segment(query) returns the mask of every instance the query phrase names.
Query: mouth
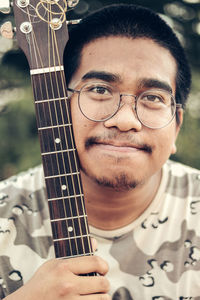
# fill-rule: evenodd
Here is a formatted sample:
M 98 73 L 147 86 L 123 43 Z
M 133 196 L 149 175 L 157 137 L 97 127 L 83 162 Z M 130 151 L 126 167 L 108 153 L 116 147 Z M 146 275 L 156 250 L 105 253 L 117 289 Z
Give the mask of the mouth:
M 152 153 L 152 147 L 146 144 L 142 144 L 129 142 L 126 142 L 118 140 L 101 140 L 97 138 L 92 137 L 88 139 L 85 144 L 86 149 L 88 150 L 92 147 L 97 146 L 105 150 L 111 151 L 126 152 L 135 152 L 142 151 L 146 152 L 150 154 Z

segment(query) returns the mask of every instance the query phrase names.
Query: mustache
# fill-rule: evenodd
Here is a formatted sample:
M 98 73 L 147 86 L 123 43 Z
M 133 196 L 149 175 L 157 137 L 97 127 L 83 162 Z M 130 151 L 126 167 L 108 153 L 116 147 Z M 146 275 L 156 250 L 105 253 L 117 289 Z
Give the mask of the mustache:
M 89 150 L 92 146 L 96 144 L 107 143 L 111 142 L 114 140 L 115 140 L 126 143 L 131 147 L 131 146 L 140 148 L 141 150 L 145 151 L 150 154 L 153 152 L 153 147 L 146 143 L 142 143 L 137 141 L 132 135 L 117 134 L 113 133 L 115 134 L 110 134 L 102 136 L 92 136 L 88 138 L 85 142 L 85 146 L 86 150 Z

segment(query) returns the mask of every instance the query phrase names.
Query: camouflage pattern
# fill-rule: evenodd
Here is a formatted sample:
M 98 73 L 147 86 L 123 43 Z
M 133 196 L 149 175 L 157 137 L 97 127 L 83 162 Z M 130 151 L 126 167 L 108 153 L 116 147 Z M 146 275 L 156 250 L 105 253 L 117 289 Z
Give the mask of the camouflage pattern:
M 185 166 L 168 160 L 163 169 L 163 174 L 160 187 L 154 200 L 144 213 L 135 221 L 127 226 L 118 230 L 104 231 L 90 227 L 91 232 L 98 242 L 97 255 L 101 256 L 108 261 L 110 267 L 108 275 L 111 285 L 112 300 L 151 300 L 155 299 L 170 300 L 200 300 L 200 171 Z M 36 168 L 5 181 L 0 184 L 0 299 L 13 292 L 28 281 L 40 265 L 49 259 L 54 257 L 47 203 L 45 192 L 43 174 L 41 167 Z

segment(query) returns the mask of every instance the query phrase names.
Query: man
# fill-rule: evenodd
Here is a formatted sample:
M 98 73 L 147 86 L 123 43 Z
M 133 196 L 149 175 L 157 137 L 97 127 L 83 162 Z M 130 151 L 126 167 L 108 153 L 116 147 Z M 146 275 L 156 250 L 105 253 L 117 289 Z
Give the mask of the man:
M 167 160 L 176 150 L 175 144 L 183 118 L 183 111 L 190 87 L 190 71 L 182 48 L 174 34 L 162 19 L 149 10 L 133 5 L 119 5 L 106 8 L 85 19 L 72 30 L 65 54 L 65 70 L 70 98 L 74 134 L 80 161 L 82 179 L 91 234 L 98 240 L 97 255 L 60 260 L 53 259 L 47 207 L 41 168 L 37 168 L 1 184 L 2 197 L 1 206 L 1 268 L 1 297 L 7 300 L 64 299 L 116 299 L 200 299 L 200 234 L 199 229 L 200 171 Z M 97 271 L 102 276 L 79 276 Z

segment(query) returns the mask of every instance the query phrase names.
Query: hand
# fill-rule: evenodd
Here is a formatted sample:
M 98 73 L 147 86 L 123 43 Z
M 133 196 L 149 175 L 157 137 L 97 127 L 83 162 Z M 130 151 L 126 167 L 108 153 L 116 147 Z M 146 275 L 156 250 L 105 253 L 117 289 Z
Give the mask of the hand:
M 29 300 L 111 300 L 111 297 L 107 293 L 109 289 L 109 282 L 104 276 L 108 270 L 108 266 L 105 261 L 97 256 L 88 256 L 84 257 L 81 257 L 69 259 L 54 259 L 47 262 L 40 267 L 29 281 L 22 287 L 12 294 L 6 297 L 5 300 L 20 300 L 24 299 Z M 101 276 L 80 276 L 80 274 L 87 274 L 92 272 L 97 272 Z

